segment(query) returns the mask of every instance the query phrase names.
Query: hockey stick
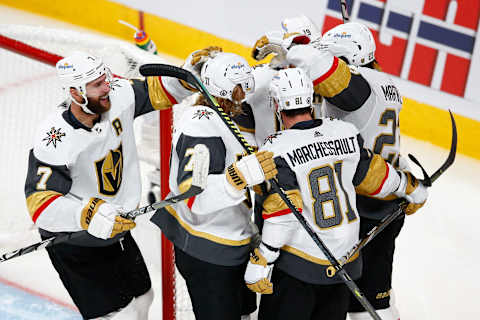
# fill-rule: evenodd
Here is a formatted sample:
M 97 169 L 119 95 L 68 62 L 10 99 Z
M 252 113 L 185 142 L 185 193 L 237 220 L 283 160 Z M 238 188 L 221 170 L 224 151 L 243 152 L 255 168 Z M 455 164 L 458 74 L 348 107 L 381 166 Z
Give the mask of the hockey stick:
M 340 0 L 341 10 L 343 21 L 343 23 L 346 23 L 350 21 L 350 18 L 348 12 L 346 0 Z
M 176 196 L 168 198 L 150 205 L 121 214 L 122 217 L 129 219 L 133 219 L 139 216 L 147 213 L 187 199 L 200 194 L 206 186 L 209 166 L 209 152 L 206 146 L 202 144 L 195 145 L 193 159 L 192 184 L 190 188 L 185 192 Z M 0 256 L 0 263 L 29 253 L 35 251 L 50 247 L 60 243 L 64 243 L 70 240 L 78 238 L 87 234 L 86 230 L 76 232 L 52 237 L 20 249 L 18 249 Z
M 254 153 L 253 149 L 246 141 L 234 123 L 221 107 L 213 96 L 211 96 L 204 86 L 193 74 L 186 70 L 175 66 L 162 64 L 148 64 L 140 66 L 139 72 L 144 76 L 165 76 L 177 78 L 185 81 L 194 87 L 198 89 L 211 105 L 211 106 L 219 115 L 222 120 L 226 125 L 248 154 Z M 288 197 L 275 179 L 269 180 L 274 192 L 278 194 L 295 216 L 303 227 L 311 237 L 324 254 L 335 269 L 337 273 L 350 290 L 362 305 L 375 320 L 381 320 L 375 310 L 355 283 L 319 237 L 310 227 L 305 219 Z
M 360 239 L 340 260 L 340 264 L 343 265 L 352 257 L 356 254 L 372 240 L 379 233 L 386 228 L 389 224 L 395 220 L 404 212 L 407 202 L 402 202 L 399 209 L 393 213 L 383 218 L 378 225 L 372 228 L 363 239 Z M 409 154 L 410 159 L 421 168 L 424 178 L 421 183 L 428 187 L 442 175 L 454 162 L 456 154 L 457 144 L 457 132 L 455 120 L 451 111 L 449 110 L 452 128 L 452 138 L 451 145 L 448 157 L 436 172 L 430 176 L 429 176 L 419 162 L 413 155 Z

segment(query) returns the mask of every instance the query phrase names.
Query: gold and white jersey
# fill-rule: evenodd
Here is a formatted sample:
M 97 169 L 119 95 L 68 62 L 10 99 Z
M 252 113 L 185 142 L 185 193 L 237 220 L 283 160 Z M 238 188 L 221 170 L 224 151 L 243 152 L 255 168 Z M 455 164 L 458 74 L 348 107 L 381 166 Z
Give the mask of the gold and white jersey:
M 360 74 L 368 83 L 371 89 L 371 94 L 360 108 L 351 112 L 344 111 L 327 100 L 325 100 L 324 110 L 324 116 L 337 118 L 354 124 L 360 132 L 365 142 L 365 147 L 380 155 L 391 163 L 396 164 L 398 160 L 400 152 L 400 139 L 399 116 L 402 106 L 402 97 L 390 77 L 386 74 L 370 68 L 349 66 L 352 74 Z
M 177 195 L 186 191 L 190 187 L 192 175 L 191 159 L 195 145 L 200 144 L 205 144 L 210 153 L 209 173 L 206 187 L 202 193 L 186 201 L 158 210 L 151 219 L 176 246 L 190 255 L 207 262 L 228 266 L 238 265 L 248 260 L 250 239 L 253 233 L 250 223 L 251 210 L 242 203 L 247 198 L 242 194 L 233 194 L 226 187 L 225 169 L 244 154 L 244 149 L 222 121 L 219 115 L 210 107 L 202 106 L 187 107 L 173 133 L 169 184 L 172 195 Z M 255 142 L 250 140 L 253 136 L 246 136 L 247 142 Z
M 260 149 L 274 152 L 275 162 L 279 171 L 278 176 L 279 183 L 307 221 L 309 225 L 325 243 L 335 257 L 340 258 L 358 241 L 359 221 L 355 205 L 356 195 L 353 181 L 361 153 L 361 147 L 357 138 L 358 130 L 351 124 L 339 120 L 325 119 L 300 123 L 288 130 L 281 131 L 268 137 L 264 146 Z M 293 276 L 306 282 L 324 284 L 341 281 L 333 277 L 334 273 L 326 257 L 299 223 L 277 194 L 269 194 L 263 205 L 263 216 L 265 220 L 262 235 L 262 241 L 275 248 L 281 248 L 281 254 L 275 265 Z M 360 261 L 356 255 L 348 269 L 353 277 L 360 276 Z
M 399 116 L 402 106 L 402 98 L 399 92 L 388 75 L 370 68 L 349 66 L 352 77 L 349 87 L 352 93 L 359 92 L 363 95 L 368 94 L 368 86 L 370 89 L 370 93 L 363 104 L 359 105 L 357 109 L 353 111 L 343 111 L 339 107 L 332 104 L 334 100 L 328 99 L 325 100 L 324 111 L 325 116 L 332 116 L 353 123 L 359 130 L 365 142 L 365 147 L 380 155 L 396 168 L 405 167 L 405 161 L 400 161 L 400 139 Z M 361 216 L 367 216 L 373 219 L 380 219 L 398 209 L 399 199 L 389 200 L 390 201 L 374 199 L 360 195 L 357 198 L 357 207 Z M 358 80 L 364 79 L 368 84 L 367 88 L 363 87 Z
M 116 79 L 110 83 L 111 90 L 109 94 L 111 105 L 110 110 L 102 114 L 98 122 L 90 129 L 78 121 L 65 103 L 39 125 L 29 157 L 29 166 L 25 186 L 26 201 L 32 219 L 40 229 L 49 232 L 70 232 L 82 230 L 79 217 L 91 198 L 98 198 L 119 206 L 128 211 L 136 208 L 140 202 L 141 192 L 140 173 L 133 127 L 133 122 L 135 117 L 159 108 L 168 108 L 177 101 L 164 87 L 159 77 L 145 81 L 137 80 L 131 81 Z
M 296 123 L 292 128 L 274 134 L 267 138 L 265 145 L 259 149 L 272 151 L 278 171 L 277 179 L 280 185 L 301 213 L 310 227 L 322 240 L 337 259 L 343 256 L 359 240 L 359 222 L 355 197 L 362 195 L 381 198 L 395 191 L 400 181 L 400 177 L 390 164 L 377 155 L 372 153 L 363 147 L 363 139 L 353 124 L 337 119 L 319 119 Z M 263 206 L 264 225 L 262 231 L 262 241 L 271 247 L 280 248 L 282 252 L 275 265 L 294 277 L 306 282 L 320 284 L 337 283 L 339 279 L 333 276 L 335 272 L 324 254 L 297 220 L 278 194 L 271 190 L 267 193 Z M 356 254 L 346 266 L 352 277 L 359 277 L 361 268 L 360 258 Z

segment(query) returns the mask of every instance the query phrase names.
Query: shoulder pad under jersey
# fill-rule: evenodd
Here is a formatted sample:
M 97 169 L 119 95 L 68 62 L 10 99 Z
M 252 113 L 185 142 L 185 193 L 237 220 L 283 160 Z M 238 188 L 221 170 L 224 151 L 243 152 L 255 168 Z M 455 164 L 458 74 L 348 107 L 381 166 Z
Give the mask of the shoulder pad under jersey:
M 291 135 L 292 131 L 286 130 L 282 130 L 284 131 L 279 131 L 270 135 L 264 140 L 263 145 L 260 150 L 266 150 L 271 151 L 275 153 L 278 151 L 281 151 L 282 141 L 286 139 Z
M 134 92 L 132 86 L 128 80 L 115 78 L 110 83 L 110 87 L 111 89 L 109 94 L 111 103 L 111 110 L 110 112 L 115 114 L 123 112 L 127 108 L 131 108 L 132 115 L 134 111 L 135 97 Z
M 36 158 L 43 162 L 53 165 L 67 165 L 75 159 L 85 142 L 80 136 L 82 132 L 89 133 L 83 129 L 75 129 L 63 119 L 62 113 L 66 111 L 62 109 L 57 111 L 40 123 L 35 133 L 33 151 Z
M 391 78 L 387 73 L 376 70 L 371 68 L 365 67 L 356 67 L 357 72 L 362 75 L 370 85 L 381 82 L 394 82 Z
M 387 101 L 395 103 L 401 106 L 402 104 L 402 98 L 401 94 L 397 88 L 392 78 L 389 74 L 374 69 L 363 67 L 359 67 L 358 70 L 364 79 L 368 82 L 374 93 Z
M 196 105 L 187 107 L 183 111 L 181 117 L 176 126 L 176 131 L 180 131 L 187 135 L 201 137 L 222 136 L 224 132 L 229 130 L 223 122 L 219 115 L 211 108 L 207 106 Z
M 323 123 L 322 125 L 327 127 L 327 126 L 332 128 L 332 133 L 334 129 L 337 132 L 347 133 L 349 134 L 356 135 L 360 132 L 359 131 L 355 125 L 353 123 L 349 122 L 340 119 L 334 118 L 329 118 L 323 118 Z

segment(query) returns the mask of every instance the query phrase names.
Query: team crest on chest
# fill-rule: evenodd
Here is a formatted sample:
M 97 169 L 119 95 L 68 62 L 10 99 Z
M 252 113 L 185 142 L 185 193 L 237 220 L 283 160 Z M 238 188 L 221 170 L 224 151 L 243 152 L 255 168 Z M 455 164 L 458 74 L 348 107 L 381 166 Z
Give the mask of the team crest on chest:
M 210 116 L 214 113 L 211 111 L 206 110 L 208 109 L 198 109 L 200 110 L 196 110 L 192 118 L 193 119 L 197 118 L 200 119 L 204 118 L 209 119 L 210 119 Z
M 54 128 L 53 126 L 49 132 L 47 132 L 47 137 L 41 140 L 43 141 L 47 141 L 46 145 L 47 147 L 50 143 L 51 144 L 56 148 L 57 144 L 57 142 L 62 142 L 61 138 L 65 136 L 66 134 L 62 132 L 60 127 L 58 130 Z
M 99 192 L 100 194 L 108 196 L 113 196 L 117 194 L 120 188 L 122 180 L 123 174 L 123 156 L 122 143 L 115 149 L 109 151 L 107 155 L 103 158 L 95 162 L 95 166 L 98 184 Z
M 275 133 L 270 135 L 264 140 L 264 144 L 266 144 L 268 142 L 272 144 L 273 144 L 273 140 L 277 138 L 282 134 L 280 133 Z

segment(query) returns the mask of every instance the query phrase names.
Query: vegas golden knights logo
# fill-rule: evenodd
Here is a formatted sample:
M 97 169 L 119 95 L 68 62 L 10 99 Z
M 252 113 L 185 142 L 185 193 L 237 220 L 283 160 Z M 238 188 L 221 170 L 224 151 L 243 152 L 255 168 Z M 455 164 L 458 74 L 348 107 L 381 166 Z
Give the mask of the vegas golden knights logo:
M 105 157 L 95 162 L 96 171 L 99 189 L 99 193 L 108 196 L 112 196 L 116 195 L 120 188 L 122 180 L 123 168 L 123 160 L 122 143 L 115 150 L 111 150 Z

